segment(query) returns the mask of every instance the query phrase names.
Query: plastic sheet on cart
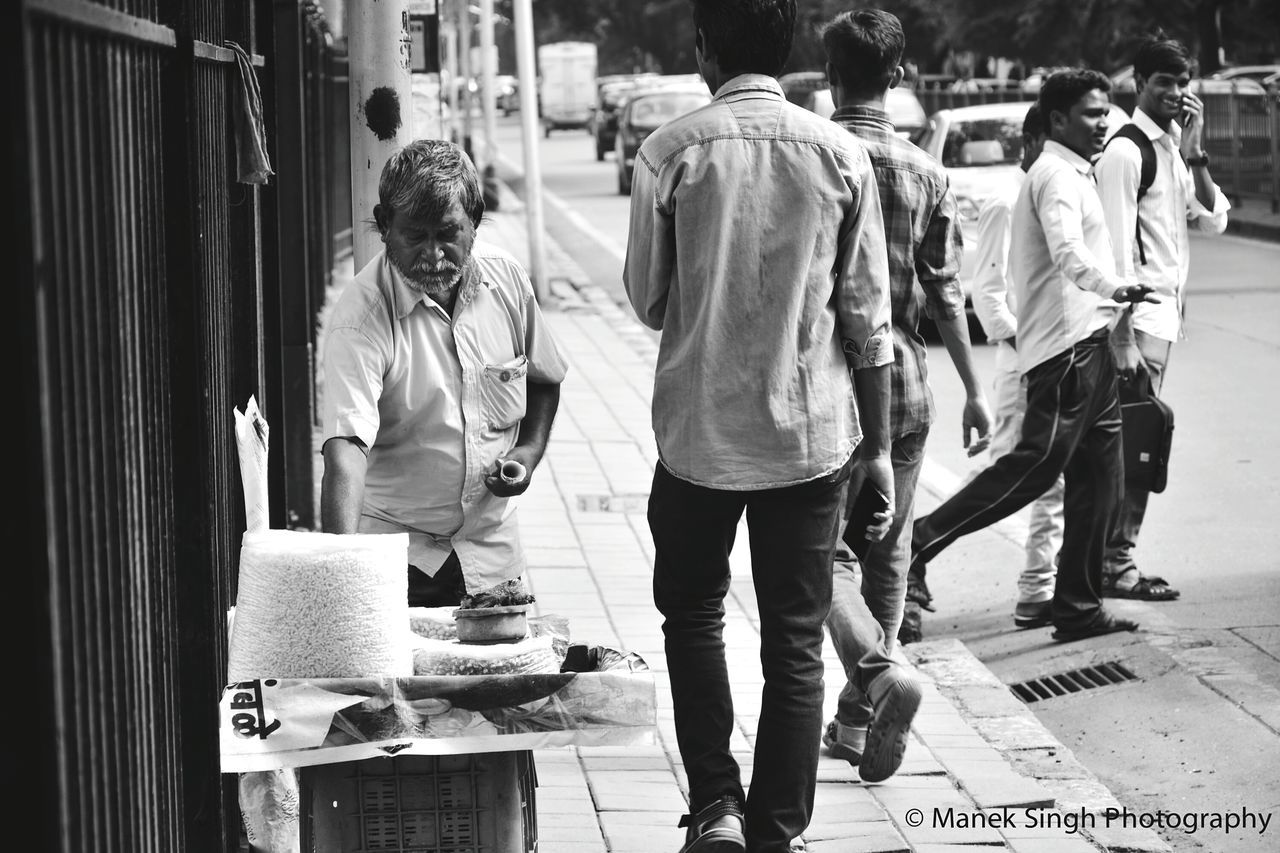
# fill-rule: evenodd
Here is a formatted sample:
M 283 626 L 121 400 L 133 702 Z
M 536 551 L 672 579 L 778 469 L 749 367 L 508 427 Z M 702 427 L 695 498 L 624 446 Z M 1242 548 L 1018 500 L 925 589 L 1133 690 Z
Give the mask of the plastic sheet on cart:
M 402 754 L 436 755 L 507 751 L 560 746 L 611 746 L 655 744 L 656 696 L 652 673 L 640 656 L 609 651 L 609 667 L 591 671 L 517 675 L 425 676 L 391 678 L 253 679 L 228 685 L 220 700 L 219 719 L 222 772 L 231 773 L 307 766 Z

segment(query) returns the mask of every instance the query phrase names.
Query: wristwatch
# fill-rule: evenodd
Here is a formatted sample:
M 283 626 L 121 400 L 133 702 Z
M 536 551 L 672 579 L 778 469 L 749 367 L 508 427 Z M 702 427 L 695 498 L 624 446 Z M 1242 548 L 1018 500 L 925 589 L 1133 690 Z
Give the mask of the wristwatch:
M 1208 167 L 1210 163 L 1210 158 L 1207 152 L 1197 157 L 1186 158 L 1185 161 L 1189 167 Z

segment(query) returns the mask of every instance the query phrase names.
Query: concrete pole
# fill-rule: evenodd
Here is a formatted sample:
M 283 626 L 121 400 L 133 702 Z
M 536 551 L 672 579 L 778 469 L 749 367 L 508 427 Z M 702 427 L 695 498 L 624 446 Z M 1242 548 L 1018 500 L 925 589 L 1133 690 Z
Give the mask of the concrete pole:
M 546 261 L 546 252 L 539 153 L 536 61 L 531 0 L 513 0 L 520 99 L 520 112 L 523 131 L 523 153 L 525 194 L 530 266 L 529 272 L 538 301 L 545 304 L 550 297 Z
M 450 19 L 442 11 L 440 22 L 440 31 L 444 44 L 442 84 L 446 86 L 444 97 L 449 107 L 449 119 L 444 138 L 461 144 L 459 103 L 457 95 L 458 66 L 457 57 L 457 32 Z
M 458 11 L 458 21 L 460 74 L 464 85 L 462 90 L 463 148 L 474 158 L 472 149 L 474 98 L 471 88 L 475 71 L 472 65 L 473 26 L 467 0 L 458 0 L 456 7 Z
M 410 67 L 410 40 L 406 0 L 381 0 L 375 3 L 355 2 L 348 4 L 347 32 L 350 74 L 350 137 L 354 264 L 358 271 L 381 250 L 380 234 L 371 226 L 381 170 L 392 153 L 412 140 L 412 97 Z
M 480 0 L 479 26 L 480 40 L 482 92 L 482 108 L 485 144 L 482 167 L 487 175 L 490 169 L 496 168 L 497 153 L 496 136 L 496 102 L 495 79 L 497 75 L 494 30 L 494 0 Z

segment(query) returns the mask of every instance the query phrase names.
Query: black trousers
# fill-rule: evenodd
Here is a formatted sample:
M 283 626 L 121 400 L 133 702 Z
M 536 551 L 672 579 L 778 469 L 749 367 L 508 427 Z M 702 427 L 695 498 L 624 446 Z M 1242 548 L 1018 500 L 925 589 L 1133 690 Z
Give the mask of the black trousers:
M 986 527 L 1014 513 L 1044 494 L 1062 473 L 1065 479 L 1064 532 L 1052 608 L 1054 626 L 1070 630 L 1086 626 L 1100 614 L 1102 569 L 1106 543 L 1116 519 L 1123 488 L 1121 421 L 1114 358 L 1109 347 L 1108 330 L 1103 329 L 1028 372 L 1027 407 L 1019 442 L 1011 452 L 999 458 L 933 512 L 916 520 L 911 547 L 916 561 L 926 563 L 961 536 Z
M 415 607 L 459 606 L 465 591 L 465 585 L 457 552 L 451 552 L 434 576 L 429 576 L 412 565 L 408 565 L 408 606 Z
M 824 700 L 823 627 L 832 597 L 832 561 L 851 464 L 829 475 L 797 485 L 754 491 L 719 490 L 695 485 L 672 476 L 661 463 L 656 468 L 647 512 L 655 547 L 653 598 L 662 616 L 677 741 L 688 778 L 691 812 L 726 794 L 743 799 L 740 769 L 729 747 L 735 729 L 732 684 L 724 639 L 725 599 L 730 587 L 730 556 L 740 518 L 746 513 L 752 575 L 759 618 L 762 689 L 746 815 L 747 853 L 785 853 L 810 822 L 814 801 Z M 747 666 L 745 657 L 734 666 Z

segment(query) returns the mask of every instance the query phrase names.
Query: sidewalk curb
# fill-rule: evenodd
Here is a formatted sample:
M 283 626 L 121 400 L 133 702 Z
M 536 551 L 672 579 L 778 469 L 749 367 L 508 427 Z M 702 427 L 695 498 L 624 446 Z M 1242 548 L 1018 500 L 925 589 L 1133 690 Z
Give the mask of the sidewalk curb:
M 1280 242 L 1280 226 L 1248 219 L 1235 219 L 1229 218 L 1225 233 L 1230 235 L 1274 242 Z
M 1102 815 L 1107 810 L 1124 808 L 1103 783 L 1081 763 L 995 675 L 958 639 L 945 639 L 904 645 L 903 653 L 920 672 L 933 680 L 941 694 L 955 705 L 965 720 L 1009 761 L 1019 775 L 1031 779 L 1054 794 L 1054 807 L 1061 813 Z M 1097 820 L 1095 828 L 1081 830 L 1088 839 L 1109 851 L 1140 851 L 1144 853 L 1168 853 L 1171 849 L 1153 830 L 1109 827 Z

